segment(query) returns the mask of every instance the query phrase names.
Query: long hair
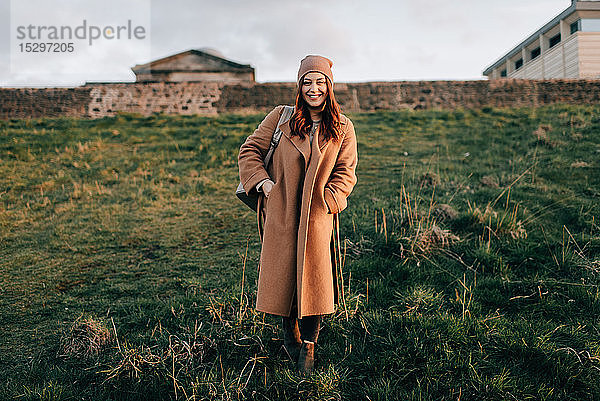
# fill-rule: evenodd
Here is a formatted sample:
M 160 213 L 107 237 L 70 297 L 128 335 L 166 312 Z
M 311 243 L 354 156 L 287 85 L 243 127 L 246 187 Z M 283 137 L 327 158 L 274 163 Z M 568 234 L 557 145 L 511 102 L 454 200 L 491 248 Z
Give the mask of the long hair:
M 338 140 L 340 136 L 340 107 L 336 100 L 330 80 L 326 78 L 327 91 L 327 95 L 322 107 L 322 118 L 319 126 L 319 130 L 324 136 L 327 142 L 331 139 Z M 300 82 L 297 86 L 297 90 L 295 104 L 295 111 L 290 120 L 291 135 L 297 135 L 303 139 L 308 135 L 312 127 L 312 121 L 310 115 L 309 107 L 302 95 L 302 88 Z

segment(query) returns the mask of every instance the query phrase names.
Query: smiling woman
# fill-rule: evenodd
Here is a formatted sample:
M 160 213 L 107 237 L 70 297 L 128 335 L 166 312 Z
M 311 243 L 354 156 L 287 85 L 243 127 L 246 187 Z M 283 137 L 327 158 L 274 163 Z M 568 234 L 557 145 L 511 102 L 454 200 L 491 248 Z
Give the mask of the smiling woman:
M 338 299 L 336 266 L 332 242 L 334 228 L 339 226 L 337 216 L 347 205 L 347 199 L 357 182 L 356 171 L 358 159 L 356 138 L 352 122 L 341 113 L 333 92 L 332 62 L 324 56 L 309 55 L 300 62 L 295 105 L 292 117 L 278 124 L 285 106 L 278 106 L 271 111 L 255 131 L 240 148 L 239 159 L 240 178 L 246 192 L 259 191 L 258 208 L 259 232 L 262 241 L 256 310 L 282 316 L 284 348 L 302 372 L 311 372 L 314 366 L 314 354 L 322 315 L 333 313 Z M 278 127 L 283 134 L 270 163 L 265 167 L 263 159 L 269 148 L 273 134 Z
M 302 86 L 302 94 L 306 102 L 311 106 L 315 108 L 323 104 L 323 96 L 327 95 L 327 90 L 326 79 L 321 73 L 317 72 L 310 72 L 305 75 L 303 79 Z

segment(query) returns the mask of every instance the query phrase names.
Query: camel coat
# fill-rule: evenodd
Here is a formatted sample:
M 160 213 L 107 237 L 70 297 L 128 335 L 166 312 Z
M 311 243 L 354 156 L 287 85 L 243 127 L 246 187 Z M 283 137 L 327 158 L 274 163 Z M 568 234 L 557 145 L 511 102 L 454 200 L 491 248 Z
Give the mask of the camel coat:
M 346 208 L 348 197 L 357 181 L 355 173 L 358 161 L 357 144 L 353 123 L 345 116 L 341 114 L 341 137 L 336 141 L 332 140 L 326 141 L 317 129 L 311 145 L 307 134 L 304 139 L 290 135 L 289 119 L 279 126 L 283 133 L 267 170 L 263 161 L 269 148 L 271 138 L 284 108 L 281 104 L 271 111 L 241 146 L 238 159 L 240 180 L 249 195 L 263 179 L 269 178 L 275 183 L 267 199 L 260 191 L 257 211 L 259 222 L 264 218 L 256 306 L 257 311 L 284 316 L 290 316 L 294 293 L 297 288 L 298 318 L 309 315 L 333 313 L 338 296 L 335 266 L 332 262 L 332 239 L 334 216 Z

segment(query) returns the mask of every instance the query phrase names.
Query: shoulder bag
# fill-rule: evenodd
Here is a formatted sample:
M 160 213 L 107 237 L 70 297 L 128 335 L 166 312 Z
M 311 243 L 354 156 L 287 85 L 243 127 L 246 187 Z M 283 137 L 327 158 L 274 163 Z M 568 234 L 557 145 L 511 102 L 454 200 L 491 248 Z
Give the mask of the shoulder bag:
M 273 153 L 278 144 L 282 134 L 282 132 L 279 128 L 280 124 L 290 118 L 294 110 L 294 107 L 285 105 L 276 128 L 274 132 L 270 143 L 270 147 L 264 160 L 265 170 L 272 158 Z M 242 183 L 240 182 L 237 187 L 236 192 L 236 196 L 245 204 L 253 210 L 257 212 L 258 195 L 258 191 L 252 191 L 249 196 L 243 187 Z

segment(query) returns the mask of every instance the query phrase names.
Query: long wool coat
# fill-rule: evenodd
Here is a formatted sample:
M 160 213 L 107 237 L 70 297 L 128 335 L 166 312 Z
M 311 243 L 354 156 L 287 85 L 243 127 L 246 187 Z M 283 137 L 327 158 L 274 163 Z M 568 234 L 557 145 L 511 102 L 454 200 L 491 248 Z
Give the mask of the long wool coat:
M 268 177 L 275 183 L 267 198 L 260 192 L 258 205 L 258 218 L 264 217 L 256 306 L 257 311 L 284 316 L 290 316 L 294 292 L 297 288 L 298 318 L 309 315 L 333 313 L 337 297 L 336 268 L 332 264 L 332 246 L 333 216 L 347 207 L 347 198 L 358 180 L 355 171 L 358 163 L 357 144 L 353 123 L 345 116 L 341 114 L 341 135 L 339 139 L 326 141 L 317 129 L 311 146 L 308 134 L 304 139 L 290 135 L 289 119 L 279 126 L 283 133 L 267 170 L 263 161 L 283 109 L 282 104 L 271 111 L 240 148 L 238 161 L 240 178 L 246 192 L 250 194 L 259 182 Z

